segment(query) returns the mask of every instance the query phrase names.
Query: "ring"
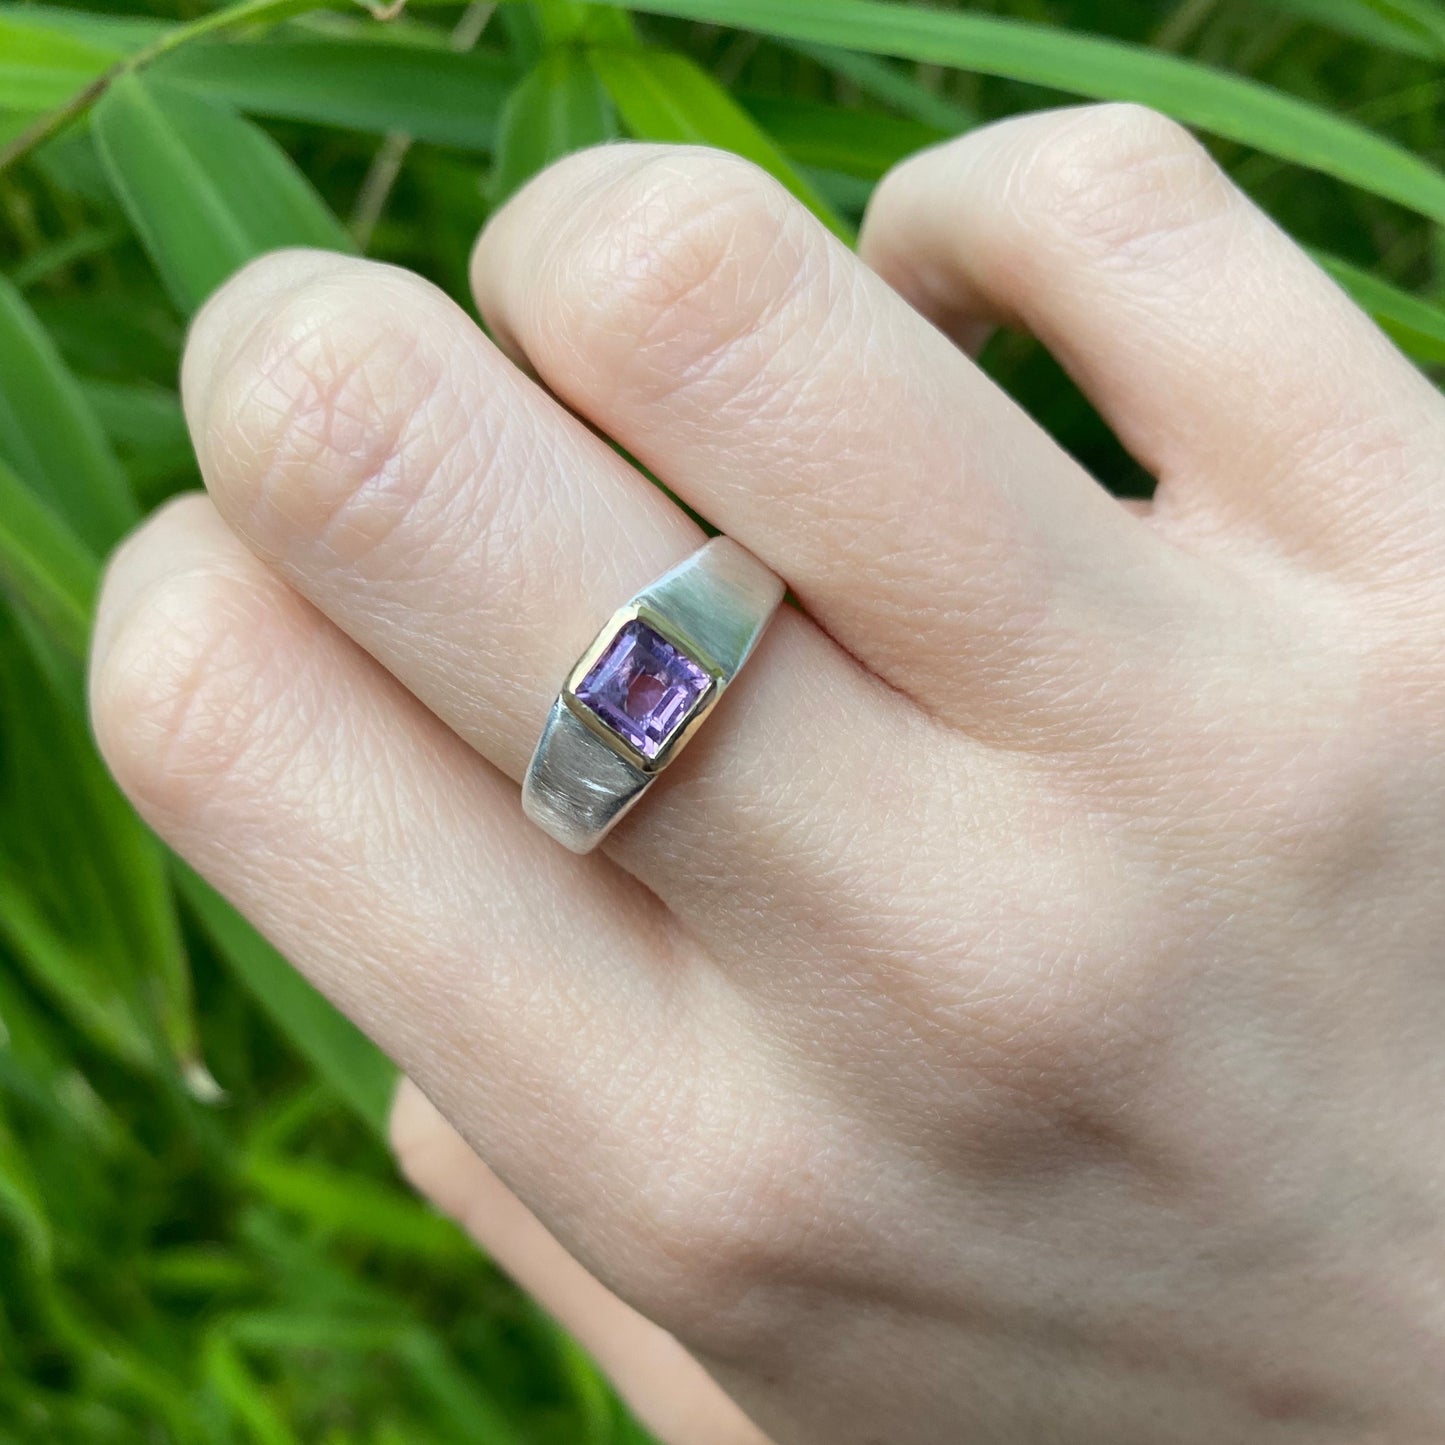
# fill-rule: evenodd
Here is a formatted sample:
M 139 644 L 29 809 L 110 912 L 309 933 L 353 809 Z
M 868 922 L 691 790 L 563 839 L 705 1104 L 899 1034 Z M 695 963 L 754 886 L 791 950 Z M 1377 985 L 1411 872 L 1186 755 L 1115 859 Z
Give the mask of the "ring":
M 777 608 L 785 590 L 782 580 L 733 540 L 717 536 L 635 596 L 611 617 L 571 670 L 551 708 L 525 777 L 522 796 L 524 813 L 556 840 L 578 854 L 592 851 L 696 733 L 748 657 Z

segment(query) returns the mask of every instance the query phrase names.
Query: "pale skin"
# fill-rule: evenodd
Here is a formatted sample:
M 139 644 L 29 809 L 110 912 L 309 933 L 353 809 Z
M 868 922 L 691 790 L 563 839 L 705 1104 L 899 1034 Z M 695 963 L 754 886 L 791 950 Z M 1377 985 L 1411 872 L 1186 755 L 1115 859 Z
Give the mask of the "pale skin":
M 1174 125 L 1134 107 L 1095 107 L 1012 120 L 911 160 L 881 184 L 855 258 L 771 181 L 741 161 L 699 150 L 614 146 L 560 162 L 496 215 L 475 250 L 475 297 L 494 338 L 417 276 L 329 254 L 283 253 L 248 267 L 197 318 L 184 365 L 185 404 L 209 492 L 154 516 L 111 564 L 94 644 L 94 723 L 107 759 L 146 817 L 392 1055 L 408 1075 L 392 1128 L 402 1168 L 580 1335 L 668 1445 L 934 1445 L 1439 1442 L 1445 1419 L 1445 401 Z M 615 606 L 699 545 L 698 526 L 597 435 L 607 435 L 785 578 L 795 595 L 700 736 L 595 856 L 573 857 L 523 820 L 517 785 L 560 679 Z M 1028 328 L 1055 352 L 1159 485 L 1147 509 L 1122 506 L 985 378 L 967 353 L 998 323 Z

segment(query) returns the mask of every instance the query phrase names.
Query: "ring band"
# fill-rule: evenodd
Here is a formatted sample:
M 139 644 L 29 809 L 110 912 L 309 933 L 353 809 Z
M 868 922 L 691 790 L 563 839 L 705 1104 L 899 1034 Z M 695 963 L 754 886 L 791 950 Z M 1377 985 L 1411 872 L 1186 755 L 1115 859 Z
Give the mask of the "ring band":
M 573 852 L 593 850 L 693 736 L 752 651 L 783 597 L 784 583 L 738 543 L 718 536 L 635 596 L 609 619 L 569 674 L 548 715 L 525 778 L 522 798 L 526 815 Z

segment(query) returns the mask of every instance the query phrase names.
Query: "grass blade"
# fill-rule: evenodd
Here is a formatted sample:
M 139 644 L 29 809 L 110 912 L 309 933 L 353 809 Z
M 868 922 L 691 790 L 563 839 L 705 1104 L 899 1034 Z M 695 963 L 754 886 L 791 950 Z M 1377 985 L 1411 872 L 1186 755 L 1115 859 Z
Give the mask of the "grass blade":
M 1445 365 L 1445 311 L 1338 257 L 1316 252 L 1314 258 L 1358 304 L 1370 314 L 1403 351 L 1424 365 Z
M 1094 99 L 1130 101 L 1152 106 L 1191 126 L 1328 175 L 1440 221 L 1445 221 L 1445 173 L 1388 139 L 1330 112 L 1242 77 L 1216 71 L 1183 58 L 1100 37 L 984 15 L 917 8 L 884 0 L 790 0 L 783 6 L 768 0 L 638 0 L 633 10 L 756 30 L 782 40 L 808 42 L 932 63 L 1008 78 Z
M 349 1237 L 421 1262 L 463 1264 L 475 1254 L 475 1246 L 457 1226 L 411 1194 L 319 1164 L 268 1152 L 253 1152 L 243 1166 L 248 1181 L 269 1201 L 301 1216 L 324 1234 Z
M 743 96 L 739 99 L 758 124 L 800 165 L 877 182 L 888 170 L 908 156 L 948 138 L 945 133 L 922 124 L 895 116 L 788 97 Z
M 1273 7 L 1382 48 L 1416 56 L 1438 58 L 1445 54 L 1445 8 L 1431 0 L 1267 0 Z
M 866 53 L 800 42 L 788 47 L 852 82 L 862 92 L 915 122 L 946 134 L 955 134 L 968 130 L 978 123 L 977 115 L 955 102 L 928 90 L 917 80 L 887 62 Z

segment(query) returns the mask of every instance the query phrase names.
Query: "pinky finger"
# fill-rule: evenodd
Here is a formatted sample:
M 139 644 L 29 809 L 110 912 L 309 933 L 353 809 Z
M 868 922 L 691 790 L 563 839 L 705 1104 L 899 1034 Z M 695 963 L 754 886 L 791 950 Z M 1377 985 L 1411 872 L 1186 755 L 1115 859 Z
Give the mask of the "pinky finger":
M 638 1313 L 587 1271 L 470 1147 L 414 1083 L 404 1078 L 393 1103 L 391 1141 L 402 1172 L 435 1206 L 463 1226 L 498 1264 L 589 1351 L 642 1421 L 666 1445 L 768 1445 L 764 1436 L 674 1337 Z

